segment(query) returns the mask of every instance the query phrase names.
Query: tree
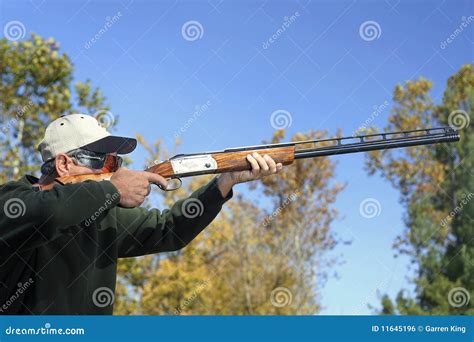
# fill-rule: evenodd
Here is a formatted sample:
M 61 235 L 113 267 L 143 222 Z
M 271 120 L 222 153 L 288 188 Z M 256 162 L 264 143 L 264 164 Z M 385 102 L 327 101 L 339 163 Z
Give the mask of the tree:
M 271 206 L 237 194 L 215 221 L 190 245 L 178 252 L 119 260 L 115 312 L 124 314 L 141 313 L 164 314 L 309 314 L 319 311 L 318 288 L 323 284 L 327 266 L 333 260 L 325 260 L 324 253 L 334 247 L 337 241 L 331 230 L 331 224 L 337 213 L 331 206 L 342 187 L 332 181 L 335 165 L 325 158 L 314 160 L 298 161 L 295 166 L 287 169 L 278 181 L 268 179 L 260 186 L 252 189 Z M 0 182 L 4 183 L 27 173 L 37 172 L 41 163 L 36 147 L 42 138 L 47 124 L 62 115 L 77 112 L 93 114 L 109 128 L 117 122 L 115 117 L 109 115 L 104 96 L 90 81 L 73 83 L 73 65 L 67 54 L 60 52 L 59 45 L 53 38 L 45 39 L 33 33 L 29 39 L 19 42 L 11 42 L 6 39 L 0 40 L 0 149 L 4 157 L 0 162 Z M 191 191 L 205 184 L 211 178 L 197 177 L 188 182 L 186 187 L 173 193 L 159 194 L 148 205 L 168 206 Z M 150 161 L 169 157 L 158 143 L 150 147 L 139 135 L 139 140 L 149 151 Z M 295 135 L 295 139 L 323 137 L 326 132 L 311 132 Z M 273 137 L 274 143 L 283 138 L 283 130 Z
M 142 257 L 136 260 L 125 259 L 118 264 L 123 276 L 119 277 L 115 313 L 162 314 L 314 314 L 320 310 L 318 290 L 324 281 L 328 265 L 335 261 L 325 259 L 325 253 L 336 245 L 337 239 L 331 231 L 331 223 L 338 214 L 331 207 L 342 186 L 333 182 L 335 164 L 327 158 L 300 160 L 277 176 L 265 178 L 260 186 L 251 186 L 253 192 L 257 192 L 262 201 L 252 201 L 238 192 L 213 222 L 189 245 L 180 251 L 163 255 Z M 186 188 L 172 193 L 160 194 L 163 205 L 170 205 L 180 198 L 209 181 L 211 177 L 197 177 L 192 179 Z M 163 154 L 159 141 L 152 147 L 139 136 L 139 140 L 151 154 L 149 161 L 168 158 L 168 154 Z M 295 135 L 292 139 L 299 140 L 321 138 L 328 134 L 322 131 Z M 279 142 L 284 136 L 284 131 L 278 131 L 271 142 Z M 271 202 L 271 206 L 266 206 L 261 202 Z
M 75 112 L 81 112 L 90 114 L 108 110 L 104 98 L 98 89 L 93 89 L 90 82 L 72 84 L 73 75 L 73 66 L 67 54 L 59 52 L 59 45 L 53 38 L 45 39 L 33 33 L 29 39 L 19 42 L 11 42 L 6 39 L 0 40 L 0 142 L 0 152 L 3 157 L 0 163 L 0 183 L 19 178 L 21 174 L 38 172 L 41 162 L 35 149 L 44 134 L 44 130 L 48 123 L 64 114 Z
M 473 300 L 469 300 L 474 296 L 474 207 L 474 178 L 472 174 L 474 159 L 472 152 L 474 145 L 473 127 L 469 122 L 474 110 L 474 73 L 472 65 L 466 64 L 448 80 L 447 87 L 441 104 L 435 106 L 429 94 L 433 83 L 423 78 L 400 85 L 395 88 L 394 97 L 395 104 L 386 130 L 403 130 L 426 127 L 433 127 L 450 125 L 458 130 L 461 136 L 460 143 L 407 148 L 399 151 L 379 151 L 370 153 L 367 164 L 370 175 L 378 171 L 396 187 L 400 190 L 402 202 L 407 210 L 405 219 L 406 229 L 403 235 L 398 238 L 394 245 L 396 252 L 408 255 L 415 268 L 416 277 L 412 280 L 415 285 L 414 298 L 404 291 L 400 291 L 394 303 L 386 294 L 382 299 L 382 314 L 461 314 L 472 315 L 474 311 Z

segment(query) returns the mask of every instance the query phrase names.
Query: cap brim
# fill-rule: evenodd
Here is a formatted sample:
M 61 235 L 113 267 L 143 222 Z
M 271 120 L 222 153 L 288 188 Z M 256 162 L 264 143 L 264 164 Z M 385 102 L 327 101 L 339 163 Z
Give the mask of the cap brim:
M 116 136 L 108 136 L 94 142 L 81 147 L 86 150 L 101 153 L 108 153 L 127 154 L 131 152 L 136 148 L 137 144 L 137 140 L 133 138 L 129 138 Z

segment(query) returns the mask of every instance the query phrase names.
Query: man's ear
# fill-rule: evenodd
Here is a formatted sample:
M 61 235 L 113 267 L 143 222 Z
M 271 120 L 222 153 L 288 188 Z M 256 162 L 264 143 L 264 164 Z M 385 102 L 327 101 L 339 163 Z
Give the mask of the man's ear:
M 59 153 L 55 158 L 55 163 L 56 171 L 59 177 L 65 176 L 69 176 L 70 174 L 71 169 L 74 165 L 72 158 L 63 153 Z

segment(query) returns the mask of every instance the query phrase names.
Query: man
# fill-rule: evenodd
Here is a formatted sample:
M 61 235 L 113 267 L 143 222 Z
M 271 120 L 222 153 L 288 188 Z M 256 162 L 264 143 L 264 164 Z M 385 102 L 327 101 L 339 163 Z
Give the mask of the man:
M 225 202 L 231 198 L 233 185 L 276 173 L 283 167 L 267 156 L 254 155 L 246 157 L 252 167 L 250 171 L 221 174 L 191 195 L 186 203 L 184 199 L 177 202 L 169 209 L 161 211 L 154 209 L 149 210 L 139 207 L 150 193 L 150 183 L 166 187 L 168 182 L 161 176 L 143 171 L 134 171 L 121 167 L 121 158 L 117 155 L 131 153 L 136 148 L 136 139 L 112 136 L 90 115 L 72 114 L 57 119 L 48 126 L 39 148 L 44 163 L 40 179 L 27 175 L 17 181 L 9 182 L 0 187 L 0 206 L 5 214 L 0 217 L 0 314 L 112 314 L 116 279 L 117 259 L 181 249 L 196 237 L 217 215 Z M 115 172 L 109 181 L 87 181 L 77 184 L 62 185 L 54 180 L 58 177 L 102 172 Z M 200 215 L 184 215 L 183 206 L 191 201 L 200 201 L 203 209 Z

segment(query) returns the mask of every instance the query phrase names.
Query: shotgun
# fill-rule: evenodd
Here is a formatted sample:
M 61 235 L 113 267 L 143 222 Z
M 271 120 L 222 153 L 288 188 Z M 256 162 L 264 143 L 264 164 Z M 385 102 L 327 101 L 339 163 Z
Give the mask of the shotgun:
M 170 191 L 178 189 L 181 185 L 181 178 L 193 176 L 247 170 L 251 169 L 250 163 L 246 159 L 246 155 L 255 152 L 263 155 L 267 154 L 277 162 L 286 165 L 292 164 L 296 159 L 310 158 L 343 154 L 396 148 L 459 141 L 460 137 L 458 132 L 451 127 L 441 127 L 395 132 L 381 133 L 347 137 L 298 141 L 283 143 L 267 144 L 226 149 L 218 151 L 188 154 L 178 154 L 165 161 L 155 161 L 154 165 L 144 171 L 156 173 L 169 180 L 177 181 L 175 186 L 161 190 Z M 77 183 L 88 180 L 102 181 L 110 179 L 113 173 L 103 173 L 99 174 L 88 174 L 76 176 L 66 176 L 57 178 L 56 181 L 63 184 Z

